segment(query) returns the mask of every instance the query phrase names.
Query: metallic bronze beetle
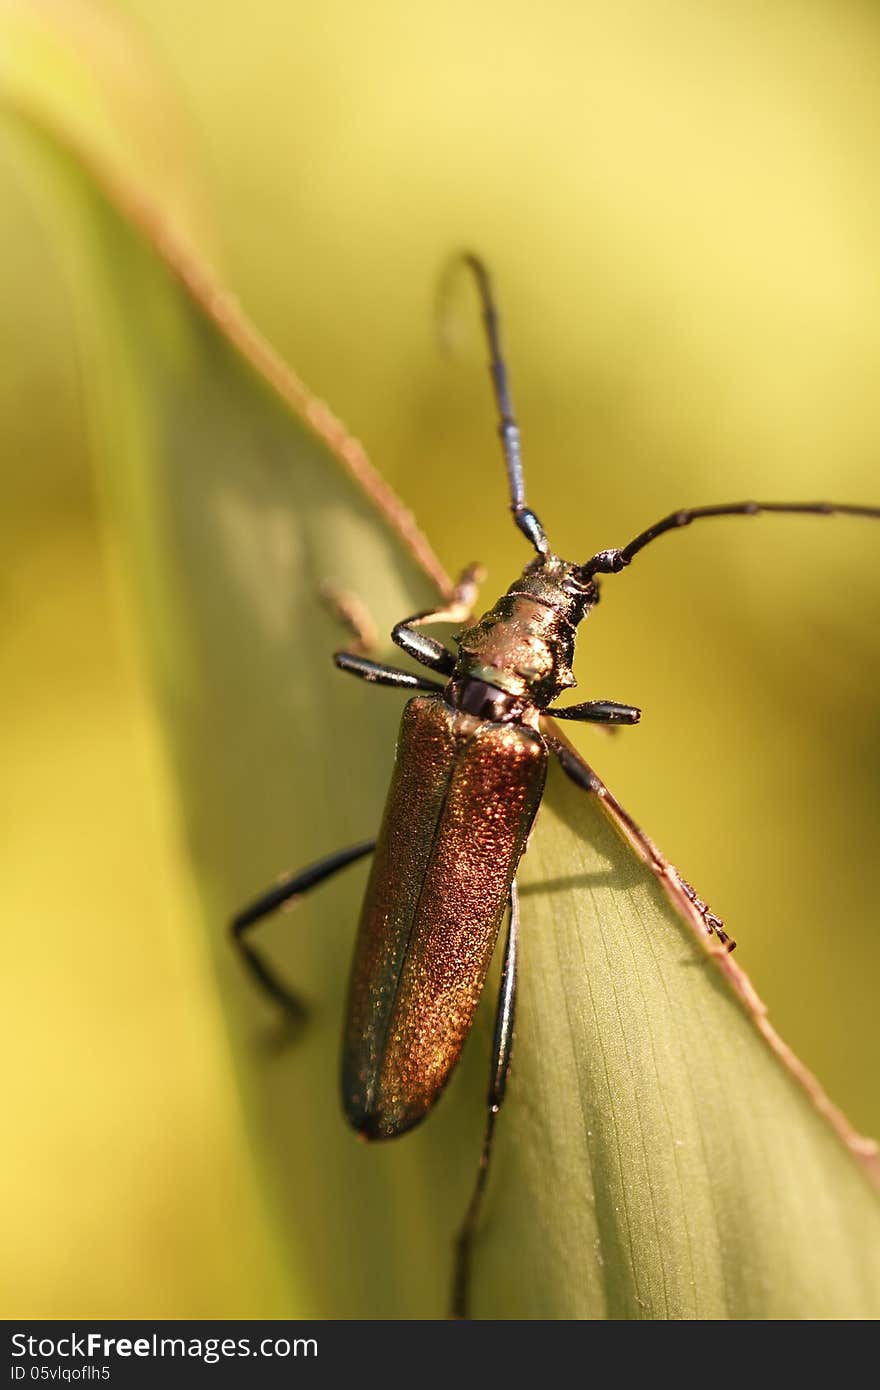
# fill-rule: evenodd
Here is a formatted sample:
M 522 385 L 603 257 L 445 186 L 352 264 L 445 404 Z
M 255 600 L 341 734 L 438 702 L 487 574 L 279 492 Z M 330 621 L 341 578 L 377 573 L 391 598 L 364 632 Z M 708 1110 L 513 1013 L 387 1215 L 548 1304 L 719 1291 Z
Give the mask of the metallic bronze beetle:
M 476 257 L 466 256 L 480 293 L 514 520 L 537 554 L 493 608 L 457 635 L 458 655 L 420 630 L 429 622 L 469 623 L 476 589 L 476 567 L 464 572 L 449 606 L 410 617 L 393 628 L 392 639 L 407 655 L 446 678 L 446 684 L 377 663 L 353 651 L 336 653 L 336 666 L 373 683 L 421 691 L 405 707 L 393 775 L 379 836 L 321 861 L 274 887 L 237 915 L 231 927 L 246 964 L 263 987 L 291 1014 L 302 1017 L 303 1007 L 246 938 L 252 925 L 344 867 L 375 850 L 354 953 L 343 1046 L 342 1099 L 348 1121 L 367 1139 L 393 1139 L 416 1125 L 437 1101 L 461 1054 L 485 981 L 505 911 L 509 919 L 490 1078 L 487 1123 L 475 1189 L 458 1237 L 453 1288 L 454 1315 L 467 1314 L 470 1249 L 487 1176 L 496 1116 L 503 1100 L 513 1039 L 519 919 L 515 875 L 542 797 L 549 756 L 554 753 L 569 776 L 588 791 L 598 790 L 589 770 L 542 721 L 543 716 L 611 724 L 636 724 L 641 714 L 635 707 L 599 700 L 557 709 L 552 702 L 575 681 L 571 671 L 577 628 L 598 601 L 597 575 L 619 573 L 652 539 L 704 517 L 778 512 L 880 516 L 878 507 L 825 503 L 739 503 L 677 511 L 641 533 L 625 547 L 599 552 L 582 565 L 552 554 L 541 523 L 525 501 L 519 434 L 512 411 L 491 287 L 486 269 Z M 683 884 L 719 942 L 733 948 L 720 920 Z

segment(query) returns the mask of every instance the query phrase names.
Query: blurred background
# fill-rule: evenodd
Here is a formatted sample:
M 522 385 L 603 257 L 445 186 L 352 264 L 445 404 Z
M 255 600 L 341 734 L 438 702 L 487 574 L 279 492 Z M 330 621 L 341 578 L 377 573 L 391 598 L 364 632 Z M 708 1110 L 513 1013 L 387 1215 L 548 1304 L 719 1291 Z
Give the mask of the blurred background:
M 549 4 L 353 5 L 140 0 L 3 3 L 0 96 L 15 94 L 39 48 L 43 97 L 75 129 L 105 143 L 175 216 L 271 341 L 360 438 L 421 521 L 450 571 L 477 557 L 489 566 L 488 592 L 506 588 L 524 555 L 509 520 L 474 305 L 463 289 L 452 298 L 453 356 L 438 352 L 434 304 L 439 275 L 455 248 L 478 248 L 496 273 L 531 496 L 559 552 L 576 558 L 625 540 L 672 508 L 749 497 L 880 501 L 880 188 L 877 173 L 880 14 L 864 3 Z M 2 1296 L 5 1316 L 273 1316 L 298 1306 L 262 1213 L 207 957 L 186 927 L 192 891 L 162 739 L 105 555 L 82 391 L 89 364 L 77 350 L 60 266 L 59 229 L 41 215 L 0 133 L 0 345 L 0 420 L 4 814 L 0 900 L 12 944 L 6 951 L 10 1244 L 19 1254 Z M 614 739 L 585 735 L 578 741 L 621 800 L 729 924 L 777 1026 L 860 1129 L 880 1133 L 874 1005 L 880 960 L 875 883 L 880 827 L 880 526 L 844 520 L 715 521 L 660 542 L 606 590 L 578 651 L 581 694 L 640 704 L 644 723 Z

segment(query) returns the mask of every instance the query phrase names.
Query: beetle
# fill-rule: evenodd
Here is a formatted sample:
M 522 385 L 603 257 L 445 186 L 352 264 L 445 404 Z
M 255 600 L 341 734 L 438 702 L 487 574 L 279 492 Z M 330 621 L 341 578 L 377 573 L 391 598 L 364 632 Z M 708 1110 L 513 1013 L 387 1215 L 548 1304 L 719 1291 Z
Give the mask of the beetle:
M 348 1122 L 368 1141 L 401 1137 L 425 1118 L 444 1090 L 470 1031 L 505 914 L 508 922 L 495 1024 L 484 1136 L 473 1192 L 456 1240 L 452 1292 L 452 1315 L 467 1316 L 470 1259 L 488 1175 L 496 1119 L 504 1100 L 513 1044 L 520 923 L 516 876 L 542 796 L 551 755 L 583 790 L 611 798 L 601 781 L 555 732 L 551 718 L 617 726 L 638 723 L 640 709 L 614 701 L 592 700 L 560 708 L 554 703 L 575 681 L 571 671 L 577 630 L 599 601 L 599 577 L 618 574 L 654 539 L 704 518 L 774 512 L 880 518 L 880 507 L 843 503 L 742 502 L 677 510 L 650 526 L 621 548 L 601 550 L 580 564 L 554 554 L 540 520 L 526 502 L 519 430 L 513 412 L 492 285 L 483 261 L 469 253 L 462 258 L 474 277 L 482 311 L 513 519 L 536 554 L 490 610 L 472 620 L 480 568 L 465 569 L 448 604 L 398 621 L 391 634 L 394 644 L 444 681 L 378 663 L 359 651 L 336 652 L 335 666 L 370 683 L 416 692 L 404 708 L 391 784 L 378 837 L 331 855 L 273 886 L 235 916 L 230 927 L 243 961 L 257 982 L 290 1016 L 304 1018 L 304 1007 L 250 940 L 251 929 L 271 913 L 372 852 L 374 857 L 361 913 L 351 972 L 342 1050 L 342 1103 Z M 734 948 L 722 922 L 680 877 L 677 882 L 721 947 Z M 432 623 L 457 623 L 456 654 L 421 629 Z M 630 817 L 614 803 L 630 833 L 657 868 L 657 852 Z M 340 612 L 357 636 L 363 633 L 356 615 Z

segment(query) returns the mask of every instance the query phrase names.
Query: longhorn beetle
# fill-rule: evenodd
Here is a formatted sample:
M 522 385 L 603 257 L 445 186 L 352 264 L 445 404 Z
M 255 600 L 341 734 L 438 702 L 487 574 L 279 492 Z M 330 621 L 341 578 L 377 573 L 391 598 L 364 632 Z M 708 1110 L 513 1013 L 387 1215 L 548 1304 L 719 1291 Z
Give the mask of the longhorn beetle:
M 367 1140 L 400 1137 L 423 1119 L 442 1093 L 469 1034 L 505 912 L 508 924 L 494 1034 L 486 1124 L 474 1189 L 457 1237 L 452 1288 L 452 1314 L 467 1316 L 471 1251 L 486 1185 L 496 1118 L 503 1101 L 510 1064 L 515 1016 L 519 919 L 516 873 L 542 796 L 551 753 L 571 779 L 588 792 L 610 796 L 595 774 L 556 736 L 546 716 L 609 725 L 635 725 L 641 716 L 637 707 L 597 699 L 560 708 L 553 702 L 575 682 L 571 670 L 577 628 L 599 600 L 598 576 L 618 574 L 657 537 L 705 518 L 769 512 L 880 517 L 880 507 L 819 502 L 722 504 L 674 511 L 619 548 L 601 550 L 582 563 L 566 561 L 552 551 L 541 522 L 526 502 L 518 426 L 513 413 L 489 273 L 477 256 L 464 256 L 480 296 L 513 518 L 536 554 L 503 596 L 476 622 L 471 621 L 479 568 L 466 569 L 446 606 L 412 615 L 395 625 L 391 638 L 407 655 L 444 678 L 445 683 L 376 662 L 354 651 L 335 653 L 337 668 L 374 684 L 420 692 L 406 704 L 379 837 L 337 852 L 276 885 L 238 913 L 230 926 L 244 962 L 258 982 L 287 1013 L 301 1020 L 305 1009 L 253 945 L 248 934 L 256 923 L 353 862 L 375 853 L 359 925 L 350 980 L 342 1058 L 342 1101 L 348 1122 Z M 681 884 L 712 935 L 732 950 L 723 925 L 686 884 Z M 457 654 L 419 629 L 441 621 L 465 625 L 456 637 Z M 656 851 L 620 807 L 628 829 L 656 863 Z

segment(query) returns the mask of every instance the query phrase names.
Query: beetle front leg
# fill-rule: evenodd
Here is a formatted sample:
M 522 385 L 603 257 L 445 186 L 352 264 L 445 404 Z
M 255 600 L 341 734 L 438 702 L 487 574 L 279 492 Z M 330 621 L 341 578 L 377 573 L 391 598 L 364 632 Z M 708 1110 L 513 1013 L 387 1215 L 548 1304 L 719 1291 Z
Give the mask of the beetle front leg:
M 324 607 L 336 621 L 346 629 L 352 640 L 354 652 L 359 656 L 367 657 L 378 649 L 378 633 L 376 624 L 366 604 L 356 593 L 341 588 L 329 579 L 319 585 L 319 597 Z
M 237 913 L 230 923 L 230 931 L 247 969 L 262 989 L 296 1022 L 304 1022 L 307 1012 L 304 1004 L 281 980 L 256 949 L 245 937 L 252 928 L 285 904 L 291 903 L 345 867 L 372 852 L 377 841 L 371 840 L 337 852 L 314 863 L 296 875 L 285 878 Z
M 641 709 L 612 701 L 593 700 L 566 707 L 549 707 L 543 713 L 558 719 L 617 726 L 625 724 L 633 725 L 639 722 L 641 717 Z
M 444 688 L 440 683 L 371 660 L 356 653 L 343 651 L 335 653 L 333 658 L 337 668 L 374 684 L 398 688 L 437 692 L 442 692 Z
M 452 675 L 456 660 L 454 654 L 442 643 L 414 629 L 422 626 L 440 623 L 467 624 L 471 620 L 478 587 L 484 575 L 484 570 L 477 562 L 464 569 L 458 580 L 449 603 L 441 608 L 416 613 L 397 623 L 392 631 L 392 640 L 411 657 L 422 664 L 447 675 Z
M 487 1182 L 496 1122 L 505 1094 L 511 1059 L 515 1018 L 519 929 L 518 891 L 515 880 L 511 885 L 508 929 L 495 1024 L 486 1125 L 474 1189 L 456 1240 L 450 1316 L 457 1319 L 468 1318 L 472 1246 L 479 1222 Z

